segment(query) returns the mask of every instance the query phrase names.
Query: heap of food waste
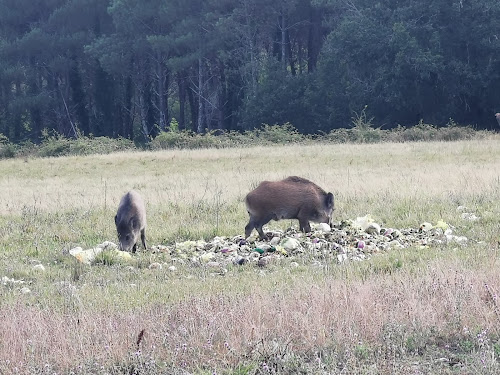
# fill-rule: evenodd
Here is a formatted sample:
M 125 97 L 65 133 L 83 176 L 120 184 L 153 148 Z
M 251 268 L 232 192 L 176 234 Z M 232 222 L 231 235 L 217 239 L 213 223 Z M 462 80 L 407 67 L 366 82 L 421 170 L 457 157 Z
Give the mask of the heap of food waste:
M 290 228 L 284 231 L 278 230 L 268 230 L 266 234 L 267 238 L 263 240 L 257 237 L 256 233 L 247 239 L 242 236 L 228 237 L 216 237 L 209 241 L 200 240 L 179 242 L 169 246 L 158 245 L 151 248 L 155 252 L 167 253 L 174 270 L 176 264 L 206 265 L 212 267 L 225 267 L 231 264 L 235 265 L 252 264 L 264 267 L 276 260 L 284 257 L 295 258 L 307 258 L 314 262 L 324 263 L 329 262 L 342 263 L 348 261 L 358 261 L 368 259 L 374 254 L 396 248 L 427 247 L 451 243 L 464 245 L 468 242 L 466 237 L 454 235 L 451 226 L 441 220 L 434 224 L 424 222 L 417 228 L 399 229 L 384 227 L 375 222 L 370 216 L 366 215 L 352 220 L 345 220 L 331 227 L 327 224 L 313 224 L 311 233 L 304 234 L 296 228 Z

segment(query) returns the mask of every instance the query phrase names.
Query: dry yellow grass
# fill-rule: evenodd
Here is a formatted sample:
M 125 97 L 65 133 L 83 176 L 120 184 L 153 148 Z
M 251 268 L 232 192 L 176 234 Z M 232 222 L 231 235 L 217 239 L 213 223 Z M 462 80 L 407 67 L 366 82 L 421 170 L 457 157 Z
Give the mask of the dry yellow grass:
M 410 364 L 416 373 L 449 373 L 455 355 L 466 374 L 495 373 L 500 345 L 499 315 L 500 271 L 497 259 L 500 206 L 500 139 L 464 142 L 354 145 L 296 145 L 242 149 L 139 152 L 96 156 L 0 161 L 0 215 L 0 276 L 24 278 L 33 293 L 24 295 L 15 288 L 0 286 L 0 373 L 10 373 L 17 367 L 20 373 L 65 373 L 70 367 L 77 373 L 125 373 L 134 365 L 143 374 L 154 374 L 159 366 L 206 374 L 217 370 L 245 374 L 266 373 L 264 365 L 281 374 L 299 371 L 321 374 L 350 373 L 407 374 Z M 242 199 L 261 179 L 278 179 L 291 175 L 302 175 L 335 194 L 338 220 L 371 213 L 376 218 L 394 226 L 417 225 L 422 220 L 434 221 L 441 218 L 456 226 L 457 233 L 470 237 L 469 247 L 398 250 L 358 264 L 330 265 L 321 271 L 307 264 L 292 270 L 287 260 L 272 268 L 234 267 L 223 277 L 202 269 L 180 268 L 177 274 L 146 269 L 160 255 L 140 253 L 138 263 L 147 267 L 130 270 L 123 266 L 85 268 L 79 278 L 74 277 L 75 268 L 61 251 L 71 245 L 91 246 L 99 241 L 116 239 L 113 217 L 121 195 L 131 188 L 139 190 L 147 202 L 149 244 L 160 244 L 184 237 L 242 234 L 247 217 Z M 482 218 L 477 223 L 461 220 L 455 209 L 463 204 Z M 48 267 L 46 273 L 33 273 L 31 260 L 40 258 Z M 146 332 L 137 354 L 137 336 L 143 328 Z M 436 361 L 436 356 L 449 356 L 450 361 Z M 247 370 L 234 370 L 243 363 Z
M 105 206 L 115 207 L 123 193 L 132 188 L 140 189 L 151 207 L 162 206 L 165 202 L 188 203 L 197 199 L 209 199 L 218 194 L 226 201 L 240 200 L 255 184 L 266 179 L 272 180 L 292 175 L 299 175 L 311 179 L 323 187 L 347 198 L 363 197 L 387 192 L 399 196 L 415 195 L 440 198 L 445 194 L 472 194 L 498 187 L 498 171 L 500 167 L 500 141 L 495 139 L 477 141 L 356 145 L 297 145 L 215 150 L 180 150 L 149 152 L 134 152 L 105 155 L 22 160 L 18 159 L 0 161 L 0 212 L 4 214 L 19 213 L 24 205 L 34 205 L 43 210 L 55 212 L 73 207 L 86 209 Z
M 356 372 L 365 363 L 355 353 L 356 348 L 365 348 L 371 366 L 379 373 L 395 373 L 382 371 L 387 364 L 395 365 L 410 358 L 420 371 L 427 371 L 426 358 L 411 357 L 435 345 L 446 353 L 446 346 L 456 346 L 465 343 L 490 356 L 487 365 L 496 370 L 500 369 L 494 358 L 493 342 L 489 341 L 488 347 L 480 347 L 477 335 L 486 331 L 488 336 L 498 337 L 499 312 L 496 298 L 492 299 L 488 291 L 500 292 L 500 274 L 497 267 L 481 267 L 472 271 L 455 262 L 446 261 L 433 264 L 416 275 L 401 273 L 373 276 L 365 281 L 347 281 L 326 275 L 320 280 L 307 272 L 285 277 L 292 285 L 270 291 L 259 283 L 277 282 L 278 274 L 273 274 L 255 283 L 251 294 L 211 293 L 205 296 L 191 297 L 173 305 L 159 303 L 124 312 L 108 307 L 83 308 L 69 313 L 19 303 L 3 307 L 0 311 L 2 326 L 2 347 L 0 354 L 23 373 L 43 368 L 46 363 L 55 371 L 85 365 L 99 367 L 128 362 L 137 350 L 136 340 L 140 330 L 146 330 L 140 349 L 141 360 L 163 362 L 186 368 L 234 368 L 243 361 L 255 358 L 272 363 L 280 360 L 280 356 L 307 355 L 312 364 L 309 370 L 321 370 L 325 365 L 319 353 L 337 350 L 351 350 L 342 366 L 329 369 L 328 373 Z

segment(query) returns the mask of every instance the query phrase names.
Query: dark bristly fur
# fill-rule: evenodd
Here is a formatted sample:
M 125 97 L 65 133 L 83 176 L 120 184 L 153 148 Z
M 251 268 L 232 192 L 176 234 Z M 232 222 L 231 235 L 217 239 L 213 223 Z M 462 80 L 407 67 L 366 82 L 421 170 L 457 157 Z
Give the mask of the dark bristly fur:
M 136 191 L 132 190 L 124 195 L 121 200 L 115 218 L 115 222 L 117 230 L 120 247 L 121 251 L 129 251 L 136 252 L 137 244 L 140 235 L 143 247 L 146 249 L 145 229 L 146 227 L 146 212 L 144 203 L 141 196 Z
M 310 226 L 309 221 L 318 222 L 329 223 L 334 207 L 334 198 L 332 193 L 328 193 L 312 182 L 306 179 L 295 176 L 291 176 L 283 180 L 271 182 L 272 181 L 262 181 L 259 186 L 248 194 L 245 199 L 247 210 L 250 216 L 249 222 L 245 228 L 245 237 L 248 238 L 255 227 L 263 240 L 265 237 L 262 227 L 271 220 L 290 219 L 299 219 L 300 230 L 306 232 L 310 232 Z

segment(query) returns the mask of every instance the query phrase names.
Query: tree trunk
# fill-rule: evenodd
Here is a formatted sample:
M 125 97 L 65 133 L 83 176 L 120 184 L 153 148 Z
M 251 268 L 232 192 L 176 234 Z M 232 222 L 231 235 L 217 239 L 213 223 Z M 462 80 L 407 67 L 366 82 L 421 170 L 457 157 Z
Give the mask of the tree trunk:
M 286 68 L 287 61 L 286 60 L 286 21 L 284 13 L 284 11 L 282 11 L 281 16 L 281 44 L 281 59 L 282 65 Z
M 125 80 L 124 97 L 124 101 L 123 108 L 124 110 L 122 118 L 123 124 L 122 128 L 124 133 L 121 135 L 129 139 L 133 139 L 133 115 L 132 117 L 133 110 L 132 106 L 133 106 L 132 100 L 133 94 L 133 86 L 132 79 L 129 75 Z
M 218 77 L 218 100 L 216 104 L 217 106 L 217 111 L 218 129 L 225 129 L 224 118 L 224 105 L 226 101 L 226 97 L 227 93 L 225 89 L 226 85 L 225 86 L 225 82 L 224 65 L 219 59 L 218 64 L 218 68 L 219 72 Z
M 142 132 L 146 140 L 150 139 L 149 138 L 150 133 L 147 122 L 147 102 L 145 98 L 146 93 L 144 87 L 139 88 L 139 110 L 142 129 Z
M 45 75 L 47 83 L 47 87 L 46 89 L 50 98 L 51 105 L 49 110 L 46 112 L 45 116 L 47 119 L 46 123 L 47 125 L 51 124 L 49 129 L 54 129 L 56 123 L 58 123 L 57 104 L 59 101 L 59 91 L 57 85 L 57 80 L 54 73 L 50 69 L 46 69 L 46 75 Z
M 199 59 L 198 74 L 198 110 L 197 129 L 197 133 L 201 134 L 204 132 L 205 126 L 204 99 L 203 98 L 203 88 L 204 80 L 203 82 L 204 69 L 203 64 L 201 56 Z
M 178 91 L 179 101 L 179 121 L 178 119 L 179 126 L 179 130 L 182 130 L 186 129 L 185 118 L 185 113 L 186 91 L 186 84 L 184 76 L 184 74 L 178 71 L 177 76 Z
M 159 124 L 161 132 L 166 130 L 167 119 L 168 115 L 167 110 L 167 100 L 166 87 L 167 73 L 163 63 L 162 55 L 159 51 L 157 54 L 157 63 L 158 93 L 157 92 L 158 97 Z
M 321 39 L 321 16 L 320 11 L 316 6 L 311 6 L 310 11 L 309 28 L 308 32 L 307 61 L 308 71 L 309 73 L 313 72 L 316 68 L 318 56 L 320 51 L 322 42 Z
M 193 132 L 197 132 L 198 107 L 195 95 L 194 96 L 195 91 L 194 91 L 193 87 L 189 87 L 186 91 L 188 98 L 190 108 L 191 118 L 191 128 Z
M 65 106 L 73 107 L 71 115 L 76 122 L 74 125 L 70 118 L 69 109 L 65 108 L 68 112 L 67 115 L 72 127 L 76 127 L 86 135 L 90 134 L 89 119 L 86 107 L 86 96 L 84 91 L 82 78 L 79 69 L 78 63 L 75 57 L 71 61 L 70 68 L 68 74 L 68 84 L 71 89 L 71 98 L 68 97 Z M 106 133 L 103 128 L 103 135 L 111 135 Z M 76 136 L 77 129 L 72 129 Z M 109 127 L 112 124 L 105 124 Z M 107 111 L 111 112 L 110 107 Z M 104 71 L 102 76 L 105 76 Z M 103 126 L 104 129 L 107 126 Z
M 286 48 L 290 70 L 293 76 L 297 75 L 296 74 L 296 70 L 295 67 L 293 60 L 293 56 L 292 52 L 290 39 L 289 34 L 289 32 L 286 32 Z
M 4 82 L 0 82 L 0 133 L 8 136 L 9 134 L 8 124 L 9 114 L 8 106 L 9 100 L 10 94 L 9 96 L 10 91 L 8 87 L 9 85 L 5 84 Z
M 21 114 L 18 108 L 13 111 L 13 120 L 14 118 L 13 131 L 14 138 L 15 142 L 20 140 L 21 132 Z M 14 100 L 21 100 L 21 82 L 17 79 L 15 84 L 16 94 L 16 99 Z
M 37 141 L 41 138 L 42 122 L 42 115 L 40 107 L 32 104 L 30 107 L 30 117 L 32 130 L 32 134 L 31 136 L 32 140 Z M 34 97 L 39 94 L 42 86 L 41 81 L 39 69 L 35 69 L 34 74 L 31 78 L 30 86 L 30 95 Z

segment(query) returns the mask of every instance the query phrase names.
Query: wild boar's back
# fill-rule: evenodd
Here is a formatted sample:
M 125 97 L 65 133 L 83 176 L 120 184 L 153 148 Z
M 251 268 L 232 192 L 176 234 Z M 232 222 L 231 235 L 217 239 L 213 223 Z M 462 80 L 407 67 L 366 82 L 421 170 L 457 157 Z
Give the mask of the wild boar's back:
M 121 200 L 115 218 L 116 227 L 121 250 L 128 251 L 132 250 L 133 253 L 135 253 L 139 236 L 141 240 L 145 250 L 146 248 L 146 239 L 145 235 L 146 221 L 146 212 L 144 203 L 141 196 L 136 192 L 132 190 L 124 195 Z
M 131 218 L 135 217 L 141 225 L 140 226 L 141 229 L 146 226 L 146 217 L 145 206 L 141 196 L 136 192 L 132 190 L 124 195 L 121 200 L 118 208 L 117 215 L 117 223 L 128 223 Z
M 249 213 L 259 216 L 266 215 L 275 215 L 275 219 L 287 218 L 296 216 L 299 211 L 302 207 L 319 208 L 323 207 L 324 200 L 327 193 L 317 185 L 306 179 L 295 176 L 292 176 L 280 181 L 262 181 L 259 186 L 248 194 L 246 198 L 246 202 Z
M 327 193 L 317 185 L 306 179 L 295 176 L 291 176 L 283 180 L 274 182 L 268 181 L 264 181 L 257 186 L 254 190 L 247 194 L 245 201 L 250 218 L 248 223 L 245 227 L 245 238 L 248 238 L 253 230 L 256 229 L 261 239 L 265 239 L 266 235 L 261 228 L 271 220 L 292 219 L 299 219 L 299 229 L 307 233 L 311 231 L 310 221 L 318 223 L 329 223 L 334 209 L 334 197 L 332 193 Z

